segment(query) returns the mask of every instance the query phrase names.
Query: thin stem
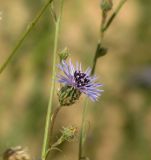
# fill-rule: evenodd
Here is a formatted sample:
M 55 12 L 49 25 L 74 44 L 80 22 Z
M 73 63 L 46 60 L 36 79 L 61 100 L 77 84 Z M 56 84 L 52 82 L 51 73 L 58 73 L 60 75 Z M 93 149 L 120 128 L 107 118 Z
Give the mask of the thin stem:
M 98 57 L 98 53 L 101 45 L 102 44 L 104 35 L 103 28 L 106 21 L 107 16 L 106 12 L 102 11 L 102 16 L 100 28 L 100 38 L 96 48 L 95 55 L 93 59 L 92 69 L 91 74 L 93 75 L 95 71 L 97 61 Z
M 49 131 L 51 138 L 50 136 L 50 141 L 49 145 L 51 146 L 52 139 L 53 133 L 54 124 L 57 116 L 59 112 L 62 107 L 60 106 L 56 108 L 51 118 L 51 124 L 50 131 Z
M 26 30 L 18 41 L 16 45 L 6 60 L 2 65 L 0 68 L 0 74 L 2 73 L 9 63 L 13 57 L 16 53 L 17 51 L 20 47 L 25 39 L 32 30 L 39 20 L 46 10 L 53 0 L 48 0 L 41 9 L 37 15 L 31 23 L 32 24 L 29 24 Z
M 107 14 L 108 13 L 102 10 L 102 16 L 100 30 L 100 38 L 99 42 L 101 45 L 104 35 L 103 28 L 106 22 Z
M 51 152 L 52 144 L 53 130 L 56 118 L 58 114 L 62 107 L 60 106 L 56 108 L 51 118 L 51 125 L 49 131 L 50 139 L 49 137 L 50 141 L 48 145 L 51 147 L 49 149 L 48 147 L 48 151 L 47 149 L 46 153 L 45 157 L 46 155 L 45 159 L 48 157 L 50 150 Z
M 122 0 L 119 4 L 115 11 L 111 16 L 107 22 L 106 24 L 106 20 L 107 16 L 106 14 L 103 10 L 102 13 L 102 17 L 100 29 L 100 38 L 98 43 L 96 49 L 93 61 L 91 74 L 93 75 L 95 72 L 96 65 L 97 63 L 97 59 L 100 57 L 98 56 L 100 47 L 102 47 L 102 44 L 105 32 L 109 27 L 111 23 L 116 16 L 119 12 L 121 8 L 124 4 L 126 1 L 127 0 Z M 80 135 L 79 150 L 79 160 L 85 159 L 85 157 L 83 151 L 84 146 L 85 134 L 86 119 L 88 107 L 88 101 L 86 98 L 83 110 L 82 119 Z
M 88 99 L 85 99 L 85 101 L 83 109 L 82 119 L 81 126 L 80 134 L 79 149 L 79 160 L 83 159 L 84 158 L 83 151 L 85 132 L 86 123 L 86 119 L 88 107 Z M 102 42 L 104 36 L 104 32 L 103 34 L 102 29 L 105 23 L 106 19 L 106 13 L 102 11 L 102 18 L 100 28 L 100 37 L 99 42 L 96 49 L 95 54 L 93 61 L 91 74 L 93 75 L 95 71 L 97 59 L 98 56 L 97 56 L 100 46 L 100 45 Z
M 98 43 L 95 53 L 95 55 L 93 59 L 92 69 L 91 74 L 93 75 L 95 71 L 96 66 L 98 57 L 97 54 L 100 47 L 100 43 Z
M 57 19 L 57 16 L 54 10 L 54 7 L 52 2 L 50 9 L 51 14 L 53 18 L 54 23 L 56 23 Z
M 82 116 L 82 120 L 80 134 L 79 149 L 79 160 L 81 160 L 82 159 L 84 155 L 83 154 L 83 147 L 84 143 L 85 131 L 84 133 L 85 129 L 86 123 L 85 125 L 86 120 L 87 110 L 88 106 L 87 108 L 88 104 L 88 100 L 86 99 L 84 103 L 84 106 Z
M 46 117 L 46 121 L 44 134 L 43 145 L 42 150 L 42 154 L 41 156 L 42 160 L 45 160 L 46 159 L 46 155 L 47 151 L 48 143 L 49 127 L 50 128 L 52 127 L 50 122 L 52 110 L 52 102 L 54 93 L 55 85 L 56 69 L 57 53 L 58 41 L 59 37 L 59 33 L 61 20 L 62 14 L 63 4 L 63 0 L 62 0 L 61 7 L 61 11 L 59 16 L 55 24 L 55 35 L 54 42 L 53 59 L 52 74 L 51 85 L 50 96 L 49 101 L 47 113 Z M 50 136 L 51 138 L 51 135 Z
M 127 0 L 121 0 L 119 4 L 111 16 L 102 30 L 104 32 L 108 29 L 111 24 L 119 12 L 120 10 Z

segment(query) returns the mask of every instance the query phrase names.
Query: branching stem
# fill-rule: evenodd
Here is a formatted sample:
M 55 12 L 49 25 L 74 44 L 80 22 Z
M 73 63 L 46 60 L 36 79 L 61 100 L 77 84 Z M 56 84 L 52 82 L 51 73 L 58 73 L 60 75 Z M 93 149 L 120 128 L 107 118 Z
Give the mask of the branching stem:
M 105 12 L 103 10 L 102 13 L 102 17 L 100 29 L 100 38 L 98 43 L 96 49 L 94 57 L 92 66 L 92 70 L 91 74 L 93 75 L 95 72 L 96 65 L 97 63 L 97 59 L 100 57 L 98 56 L 100 47 L 102 47 L 102 44 L 104 36 L 105 31 L 107 31 L 107 30 L 116 16 L 119 12 L 122 7 L 127 0 L 121 0 L 117 7 L 107 22 L 107 16 Z M 80 134 L 79 151 L 79 160 L 82 160 L 84 156 L 85 157 L 83 152 L 84 147 L 84 143 L 86 135 L 85 131 L 86 125 L 86 119 L 88 107 L 88 99 L 86 99 L 84 104 L 82 117 L 81 128 Z
M 120 10 L 127 0 L 121 0 L 119 4 L 109 19 L 106 24 L 102 29 L 103 32 L 105 32 L 109 27 L 115 18 L 118 14 Z
M 4 62 L 0 68 L 0 74 L 2 73 L 12 59 L 16 53 L 18 49 L 19 49 L 26 37 L 27 37 L 34 27 L 38 22 L 41 17 L 44 13 L 48 7 L 52 2 L 54 0 L 48 0 L 47 3 L 44 4 L 44 5 L 39 12 L 32 22 L 29 24 L 26 30 L 18 41 L 16 45 L 12 51 L 9 55 L 5 62 Z

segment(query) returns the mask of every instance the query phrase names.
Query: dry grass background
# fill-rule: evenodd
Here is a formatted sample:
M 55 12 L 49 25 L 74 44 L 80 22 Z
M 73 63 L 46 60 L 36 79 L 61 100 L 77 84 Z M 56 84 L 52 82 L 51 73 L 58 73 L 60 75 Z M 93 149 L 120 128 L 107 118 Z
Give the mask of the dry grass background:
M 107 55 L 98 61 L 96 72 L 104 86 L 105 91 L 100 99 L 100 101 L 94 104 L 90 102 L 89 108 L 88 123 L 89 124 L 87 142 L 85 146 L 85 153 L 93 160 L 151 160 L 150 150 L 151 148 L 151 101 L 150 82 L 150 72 L 148 72 L 151 66 L 150 41 L 151 33 L 150 20 L 151 12 L 150 8 L 151 4 L 150 0 L 132 0 L 127 2 L 114 22 L 106 34 L 104 41 L 104 45 L 108 47 L 109 51 Z M 37 159 L 40 155 L 43 135 L 44 123 L 50 88 L 52 49 L 53 45 L 54 27 L 50 12 L 47 12 L 26 40 L 16 56 L 6 70 L 0 77 L 0 150 L 1 154 L 7 147 L 19 145 L 27 146 L 32 156 Z M 78 60 L 82 62 L 85 68 L 91 64 L 99 34 L 100 16 L 99 0 L 90 1 L 86 0 L 80 0 L 72 1 L 66 0 L 64 9 L 59 48 L 60 50 L 66 46 L 71 50 L 71 57 L 74 61 Z M 20 34 L 24 30 L 44 1 L 36 0 L 6 0 L 0 2 L 0 11 L 2 11 L 2 20 L 0 20 L 0 64 L 2 64 L 15 44 Z M 83 96 L 80 101 L 70 108 L 63 109 L 60 113 L 56 123 L 55 134 L 57 135 L 60 127 L 73 124 L 79 127 L 81 119 L 83 100 Z M 61 145 L 62 153 L 56 152 L 53 153 L 54 159 L 59 160 L 76 160 L 78 151 L 78 141 Z M 143 79 L 144 81 L 135 78 L 140 77 L 143 72 L 147 72 L 148 77 Z M 55 97 L 54 106 L 57 104 L 57 97 Z M 114 1 L 115 6 L 119 1 Z

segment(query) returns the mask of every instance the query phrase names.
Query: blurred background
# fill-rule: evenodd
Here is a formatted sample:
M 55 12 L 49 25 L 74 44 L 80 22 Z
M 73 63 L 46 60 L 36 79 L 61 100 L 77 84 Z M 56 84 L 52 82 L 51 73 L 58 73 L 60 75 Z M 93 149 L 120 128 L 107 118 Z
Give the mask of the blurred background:
M 104 39 L 104 44 L 109 50 L 107 55 L 98 60 L 96 70 L 96 74 L 100 77 L 100 82 L 104 84 L 104 93 L 96 104 L 89 102 L 88 123 L 89 125 L 88 130 L 87 141 L 85 145 L 85 154 L 92 160 L 151 160 L 151 71 L 151 23 L 150 19 L 151 15 L 151 0 L 129 0 L 125 5 L 107 32 Z M 7 68 L 0 76 L 0 155 L 7 148 L 19 145 L 27 147 L 33 159 L 39 159 L 42 146 L 45 118 L 49 97 L 50 83 L 52 64 L 52 56 L 54 32 L 54 25 L 49 9 L 44 15 L 25 41 L 20 49 Z M 84 69 L 91 65 L 99 35 L 99 30 L 101 15 L 99 4 L 99 0 L 78 0 L 74 1 L 66 0 L 65 2 L 59 42 L 59 51 L 68 46 L 71 53 L 71 57 L 74 62 L 77 60 L 82 62 Z M 0 0 L 0 10 L 2 19 L 0 21 L 0 65 L 4 62 L 7 57 L 16 43 L 20 35 L 26 28 L 43 4 L 45 0 Z M 63 109 L 58 116 L 55 127 L 55 136 L 57 137 L 62 126 L 74 125 L 80 127 L 83 104 L 84 97 L 81 97 L 80 101 L 71 107 Z M 63 152 L 54 151 L 52 156 L 57 160 L 77 160 L 78 150 L 78 139 L 73 142 L 65 143 L 59 147 Z M 54 103 L 54 108 L 57 104 L 57 96 L 55 96 Z M 119 0 L 113 1 L 115 8 Z M 58 0 L 55 5 L 57 9 Z

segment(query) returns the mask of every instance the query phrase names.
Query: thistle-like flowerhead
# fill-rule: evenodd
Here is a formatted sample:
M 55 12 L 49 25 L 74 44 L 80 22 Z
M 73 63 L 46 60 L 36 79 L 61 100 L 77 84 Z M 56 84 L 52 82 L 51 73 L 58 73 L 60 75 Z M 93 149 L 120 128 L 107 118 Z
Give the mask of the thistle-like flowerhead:
M 72 60 L 69 60 L 69 64 L 66 63 L 66 61 L 62 61 L 58 66 L 61 71 L 63 71 L 64 75 L 58 75 L 58 80 L 59 82 L 64 84 L 64 85 L 61 89 L 59 95 L 59 101 L 60 101 L 62 105 L 69 105 L 74 103 L 80 97 L 81 93 L 83 93 L 89 97 L 92 101 L 96 101 L 101 94 L 101 92 L 104 90 L 100 90 L 99 87 L 103 85 L 101 84 L 96 82 L 97 78 L 96 76 L 91 76 L 91 68 L 89 68 L 85 71 L 82 71 L 81 64 L 77 62 L 75 68 L 74 66 L 71 61 Z M 64 99 L 66 98 L 68 102 L 66 102 L 64 104 Z M 66 90 L 71 90 L 68 92 L 66 92 Z

